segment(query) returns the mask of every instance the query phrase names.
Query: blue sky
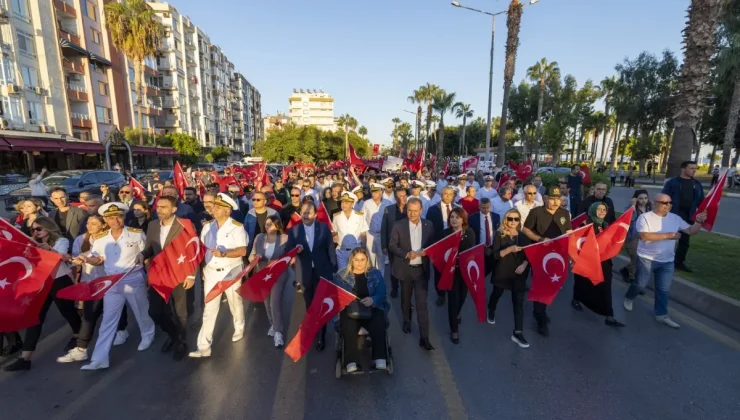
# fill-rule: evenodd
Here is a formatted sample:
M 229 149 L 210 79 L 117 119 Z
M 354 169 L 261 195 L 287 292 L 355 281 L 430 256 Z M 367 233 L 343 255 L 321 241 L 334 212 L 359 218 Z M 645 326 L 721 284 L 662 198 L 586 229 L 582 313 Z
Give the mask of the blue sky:
M 171 4 L 201 27 L 262 94 L 263 114 L 287 111 L 291 88 L 321 88 L 335 97 L 335 116 L 348 112 L 369 129 L 369 137 L 374 143 L 389 144 L 393 118 L 397 116 L 413 125 L 415 116 L 404 112 L 415 108 L 405 99 L 420 85 L 430 82 L 457 94 L 458 100 L 471 104 L 476 116 L 486 117 L 491 20 L 488 16 L 453 7 L 445 0 L 172 0 Z M 589 77 L 597 83 L 614 72 L 614 65 L 645 50 L 656 53 L 669 48 L 682 60 L 681 36 L 689 0 L 542 0 L 524 9 L 514 83 L 524 78 L 527 68 L 543 57 L 558 62 L 562 73 L 574 75 L 581 86 Z M 496 37 L 494 59 L 493 116 L 500 115 L 506 30 L 506 16 L 496 17 Z M 509 0 L 464 0 L 461 4 L 493 12 L 507 9 Z M 459 124 L 449 113 L 446 117 L 447 125 Z

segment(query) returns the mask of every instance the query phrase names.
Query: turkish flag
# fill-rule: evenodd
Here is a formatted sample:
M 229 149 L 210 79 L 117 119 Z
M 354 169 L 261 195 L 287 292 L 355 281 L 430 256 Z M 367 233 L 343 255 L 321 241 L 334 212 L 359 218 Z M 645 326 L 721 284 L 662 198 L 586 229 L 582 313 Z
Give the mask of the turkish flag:
M 133 197 L 137 200 L 145 200 L 145 189 L 142 184 L 139 183 L 135 178 L 131 177 L 129 177 L 129 186 L 132 188 L 133 192 Z
M 24 245 L 28 246 L 37 247 L 38 243 L 18 229 L 4 218 L 0 217 L 0 235 L 2 235 L 0 238 L 18 243 Z
M 517 178 L 522 180 L 526 180 L 533 172 L 533 164 L 530 158 L 528 161 L 524 162 L 515 169 Z
M 317 220 L 326 224 L 327 224 L 332 232 L 335 230 L 328 213 L 323 203 L 324 202 L 319 202 L 317 209 L 317 211 L 316 220 Z
M 588 214 L 589 213 L 585 212 L 571 219 L 572 228 L 573 227 L 578 227 L 582 225 L 588 218 Z
M 723 170 L 723 172 L 720 176 L 717 183 L 713 186 L 698 207 L 697 210 L 691 220 L 695 221 L 695 215 L 706 211 L 706 219 L 704 223 L 702 223 L 702 228 L 710 232 L 712 231 L 718 213 L 720 201 L 722 196 L 722 192 L 724 188 L 729 170 Z
M 476 156 L 468 159 L 463 162 L 461 166 L 462 166 L 462 171 L 475 170 L 477 169 L 478 163 L 478 157 Z
M 350 165 L 355 165 L 361 168 L 364 168 L 364 163 L 362 159 L 358 156 L 354 148 L 350 145 L 349 146 L 349 161 Z
M 630 207 L 627 211 L 620 216 L 614 223 L 610 225 L 602 232 L 597 237 L 601 257 L 601 261 L 605 261 L 614 257 L 620 253 L 626 239 L 631 224 L 634 207 Z
M 424 249 L 426 255 L 434 265 L 440 273 L 440 278 L 438 284 L 439 290 L 451 290 L 454 277 L 454 272 L 460 243 L 462 235 L 462 230 L 453 233 Z
M 419 153 L 418 153 L 414 161 L 410 166 L 411 171 L 414 172 L 418 172 L 423 167 L 424 163 L 424 149 L 423 144 L 421 150 Z
M 205 186 L 201 180 L 199 178 L 198 183 L 199 193 L 201 200 L 202 201 L 207 190 Z
M 238 186 L 238 183 L 236 179 L 233 175 L 229 175 L 227 176 L 223 176 L 225 177 L 219 179 L 218 184 L 219 182 L 219 191 L 222 192 L 227 192 L 228 190 L 228 186 L 233 184 L 237 184 Z
M 286 183 L 289 178 L 289 173 L 290 171 L 288 166 L 284 166 L 282 169 L 282 180 L 284 184 Z
M 569 235 L 566 234 L 546 242 L 542 242 L 524 247 L 524 251 L 532 268 L 532 284 L 528 295 L 528 299 L 550 305 L 563 285 L 568 276 L 568 261 Z
M 380 145 L 378 144 L 374 144 L 373 147 L 373 155 L 378 155 L 380 150 Z
M 586 165 L 582 165 L 579 174 L 582 178 L 582 182 L 585 184 L 590 184 L 591 182 L 591 176 L 589 167 Z
M 578 274 L 591 280 L 594 285 L 598 284 L 604 281 L 598 242 L 592 225 L 588 225 L 572 231 L 569 242 L 569 254 L 574 263 L 572 270 L 574 274 Z
M 271 184 L 270 182 L 266 168 L 266 162 L 263 162 L 258 165 L 258 172 L 255 187 L 257 191 L 261 191 L 261 188 L 265 185 Z
M 246 299 L 255 302 L 264 302 L 272 289 L 276 282 L 288 267 L 292 260 L 301 249 L 297 246 L 277 260 L 273 261 L 253 275 L 240 287 L 239 294 Z
M 510 169 L 517 171 L 519 168 L 519 164 L 518 164 L 512 160 L 509 160 L 507 163 Z
M 300 223 L 302 223 L 302 219 L 300 215 L 298 213 L 294 212 L 291 216 L 286 228 L 285 229 L 287 230 Z
M 211 182 L 214 183 L 221 185 L 220 184 L 220 179 L 219 175 L 217 171 L 211 171 L 210 174 L 212 179 Z
M 134 269 L 132 268 L 125 272 L 113 275 L 102 276 L 94 279 L 89 282 L 82 282 L 63 288 L 57 292 L 57 297 L 64 299 L 76 301 L 89 301 L 102 299 L 106 293 L 122 279 L 128 275 Z
M 205 304 L 216 298 L 231 287 L 235 283 L 242 280 L 256 265 L 259 261 L 261 257 L 257 256 L 249 264 L 239 273 L 232 279 L 228 279 L 222 280 L 216 283 L 212 289 L 208 292 L 205 298 Z
M 443 167 L 444 175 L 446 176 L 448 175 L 449 167 L 449 159 L 447 159 L 444 164 Z
M 321 278 L 317 287 L 311 304 L 307 310 L 297 333 L 285 349 L 285 353 L 289 355 L 295 363 L 308 352 L 315 336 L 321 328 L 342 311 L 348 304 L 357 299 L 357 297 L 323 278 Z
M 60 254 L 0 238 L 0 332 L 13 332 L 39 324 L 39 314 L 53 283 L 52 276 L 56 271 L 61 259 Z
M 176 286 L 184 282 L 187 276 L 193 275 L 205 255 L 205 248 L 201 243 L 190 220 L 177 218 L 176 221 L 183 225 L 183 229 L 158 255 L 153 258 L 149 268 L 149 284 L 168 302 L 172 291 Z
M 182 168 L 180 164 L 176 160 L 173 170 L 173 178 L 174 186 L 178 189 L 181 200 L 184 198 L 184 188 L 188 186 L 187 177 Z
M 470 293 L 475 306 L 479 322 L 485 322 L 486 318 L 486 302 L 485 267 L 484 244 L 479 244 L 459 254 L 458 261 L 462 277 L 465 282 Z

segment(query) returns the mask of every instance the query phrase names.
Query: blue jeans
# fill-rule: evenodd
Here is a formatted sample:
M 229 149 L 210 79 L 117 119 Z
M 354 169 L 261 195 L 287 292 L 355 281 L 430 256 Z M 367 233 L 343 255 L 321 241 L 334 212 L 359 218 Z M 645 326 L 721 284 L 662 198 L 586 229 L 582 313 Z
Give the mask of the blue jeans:
M 627 299 L 634 300 L 638 295 L 640 291 L 646 287 L 650 279 L 652 273 L 655 279 L 655 298 L 654 311 L 656 316 L 668 315 L 668 304 L 669 290 L 673 279 L 674 271 L 674 262 L 659 262 L 646 259 L 638 256 L 636 267 L 636 282 L 631 284 L 625 296 Z

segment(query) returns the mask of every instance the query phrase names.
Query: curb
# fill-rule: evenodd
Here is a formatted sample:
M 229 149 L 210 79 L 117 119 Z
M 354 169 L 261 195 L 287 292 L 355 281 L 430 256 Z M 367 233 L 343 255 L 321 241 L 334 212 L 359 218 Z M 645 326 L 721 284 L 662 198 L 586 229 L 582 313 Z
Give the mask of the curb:
M 740 331 L 740 301 L 728 297 L 696 284 L 675 275 L 671 285 L 669 299 L 675 301 L 736 331 Z M 613 270 L 614 274 L 621 280 L 621 275 L 619 271 L 629 260 L 626 256 L 619 255 L 614 259 Z M 654 291 L 654 283 L 649 281 L 647 288 Z
M 634 188 L 653 189 L 663 190 L 662 189 L 662 185 L 637 184 L 636 184 Z M 724 192 L 722 194 L 723 197 L 740 198 L 740 193 Z

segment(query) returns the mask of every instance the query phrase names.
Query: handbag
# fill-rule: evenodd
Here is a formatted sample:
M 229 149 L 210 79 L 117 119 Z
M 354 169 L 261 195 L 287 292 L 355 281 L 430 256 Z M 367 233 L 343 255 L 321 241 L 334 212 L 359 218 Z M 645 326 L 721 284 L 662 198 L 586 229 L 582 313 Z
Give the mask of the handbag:
M 372 307 L 368 307 L 363 304 L 359 301 L 355 300 L 348 305 L 346 309 L 347 311 L 347 315 L 349 318 L 361 320 L 372 319 Z

